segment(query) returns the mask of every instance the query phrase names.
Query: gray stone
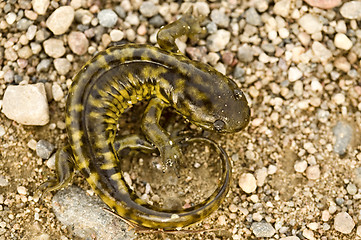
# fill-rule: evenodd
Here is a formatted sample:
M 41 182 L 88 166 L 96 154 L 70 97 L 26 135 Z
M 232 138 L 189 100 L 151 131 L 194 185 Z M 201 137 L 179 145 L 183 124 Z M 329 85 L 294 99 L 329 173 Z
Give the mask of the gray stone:
M 253 50 L 250 46 L 246 45 L 244 45 L 238 48 L 237 56 L 240 61 L 243 62 L 247 63 L 252 61 L 253 59 Z
M 339 121 L 333 129 L 333 132 L 336 138 L 336 141 L 334 145 L 334 151 L 341 156 L 345 154 L 348 146 L 351 140 L 353 135 L 353 131 L 354 131 L 351 125 L 345 122 L 341 121 Z
M 58 220 L 64 225 L 69 227 L 73 232 L 73 234 L 83 239 L 104 239 L 121 240 L 134 239 L 134 232 L 127 230 L 128 226 L 120 219 L 103 209 L 108 207 L 96 197 L 91 197 L 82 190 L 80 188 L 72 186 L 56 193 L 52 200 L 52 204 L 53 210 Z
M 39 72 L 47 72 L 49 69 L 51 64 L 51 60 L 49 59 L 42 59 L 38 65 L 37 64 L 36 70 Z
M 272 225 L 270 223 L 266 222 L 255 222 L 251 224 L 251 229 L 256 237 L 260 238 L 261 237 L 272 237 L 276 232 L 276 231 Z
M 36 147 L 36 151 L 37 155 L 43 159 L 49 159 L 49 158 L 54 151 L 55 150 L 55 146 L 49 142 L 45 140 L 39 140 L 37 143 Z
M 246 10 L 245 14 L 246 22 L 254 26 L 261 26 L 263 24 L 262 20 L 260 16 L 254 7 L 250 7 L 250 8 Z
M 109 9 L 104 9 L 99 12 L 97 17 L 98 17 L 100 25 L 101 25 L 104 27 L 114 27 L 118 20 L 118 16 L 117 15 L 113 10 Z
M 158 6 L 156 6 L 153 2 L 149 1 L 146 1 L 142 3 L 139 10 L 143 16 L 148 17 L 152 17 L 158 13 Z
M 215 10 L 212 10 L 210 18 L 211 18 L 212 22 L 213 22 L 217 25 L 221 27 L 229 27 L 229 24 L 230 20 L 228 16 L 222 11 L 218 9 L 213 9 Z
M 5 116 L 22 124 L 27 125 L 46 125 L 49 121 L 49 112 L 44 83 L 38 83 L 36 84 L 32 84 L 20 86 L 15 86 L 11 85 L 7 87 L 4 94 L 3 103 L 3 108 L 2 110 Z

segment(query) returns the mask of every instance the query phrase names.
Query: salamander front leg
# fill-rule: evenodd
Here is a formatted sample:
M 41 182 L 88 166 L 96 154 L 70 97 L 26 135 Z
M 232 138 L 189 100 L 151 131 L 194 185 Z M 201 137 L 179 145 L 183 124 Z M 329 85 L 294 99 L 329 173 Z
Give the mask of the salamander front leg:
M 139 150 L 146 153 L 149 153 L 157 151 L 157 149 L 154 145 L 142 138 L 138 135 L 134 134 L 131 134 L 131 135 L 116 137 L 113 144 L 114 148 L 118 155 L 119 155 L 122 150 L 126 148 L 134 149 L 135 150 Z
M 55 163 L 57 178 L 55 178 L 51 179 L 44 183 L 39 187 L 39 190 L 43 191 L 43 194 L 47 192 L 60 189 L 70 182 L 70 179 L 71 181 L 74 170 L 74 161 L 71 148 L 69 145 L 58 151 L 56 153 L 55 159 Z
M 159 125 L 159 120 L 162 112 L 164 108 L 168 105 L 161 100 L 153 97 L 150 101 L 145 111 L 142 121 L 142 130 L 146 137 L 151 142 L 156 146 L 159 151 L 162 158 L 163 164 L 163 172 L 168 168 L 172 168 L 175 172 L 178 177 L 179 175 L 179 169 L 178 162 L 182 155 L 179 146 L 171 139 L 169 134 Z

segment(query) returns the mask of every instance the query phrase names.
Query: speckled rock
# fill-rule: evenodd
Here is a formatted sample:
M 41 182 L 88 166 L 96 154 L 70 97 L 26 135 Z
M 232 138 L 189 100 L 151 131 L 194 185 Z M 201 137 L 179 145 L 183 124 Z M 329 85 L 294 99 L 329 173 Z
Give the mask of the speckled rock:
M 58 39 L 52 38 L 43 42 L 43 45 L 45 53 L 49 56 L 54 58 L 58 58 L 64 55 L 66 51 L 66 50 L 63 44 L 63 41 Z
M 83 239 L 102 239 L 123 240 L 134 239 L 133 231 L 129 231 L 127 225 L 122 220 L 102 209 L 108 207 L 103 203 L 102 203 L 98 197 L 91 197 L 82 190 L 80 188 L 72 186 L 57 192 L 52 199 L 52 204 L 53 210 L 58 220 L 64 225 L 69 227 L 75 235 Z
M 32 84 L 19 86 L 9 85 L 6 89 L 3 100 L 3 107 L 2 111 L 8 118 L 18 122 L 25 125 L 46 125 L 49 121 L 49 112 L 47 100 L 45 90 L 44 83 L 38 83 L 36 84 Z
M 60 35 L 66 32 L 69 28 L 73 21 L 75 13 L 73 8 L 69 6 L 62 6 L 58 8 L 47 18 L 46 25 L 55 35 Z
M 341 15 L 345 18 L 350 19 L 361 19 L 361 1 L 352 1 L 344 3 L 340 10 Z
M 68 43 L 70 48 L 74 53 L 78 55 L 82 55 L 86 53 L 88 49 L 89 45 L 89 42 L 87 38 L 84 33 L 76 31 L 72 31 L 68 36 Z
M 101 25 L 104 27 L 114 27 L 118 20 L 118 16 L 117 15 L 113 10 L 109 9 L 104 9 L 99 12 L 97 16 L 99 20 L 100 25 Z
M 50 3 L 50 1 L 48 0 L 32 0 L 32 6 L 35 12 L 39 14 L 39 15 L 43 15 L 45 14 L 48 7 Z

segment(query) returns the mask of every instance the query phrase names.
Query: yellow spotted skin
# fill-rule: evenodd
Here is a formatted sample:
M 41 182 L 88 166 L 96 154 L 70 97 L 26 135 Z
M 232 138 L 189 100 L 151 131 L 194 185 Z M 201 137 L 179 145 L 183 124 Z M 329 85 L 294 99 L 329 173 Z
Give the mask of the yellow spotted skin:
M 48 183 L 50 190 L 59 189 L 70 176 L 71 164 L 78 168 L 91 186 L 107 205 L 128 221 L 147 228 L 160 229 L 173 229 L 186 226 L 201 220 L 217 209 L 226 195 L 229 187 L 230 169 L 229 163 L 223 159 L 222 180 L 216 191 L 205 201 L 191 208 L 180 210 L 170 210 L 158 208 L 147 204 L 136 196 L 125 182 L 117 154 L 118 149 L 129 147 L 137 149 L 159 150 L 165 166 L 177 169 L 177 162 L 182 159 L 179 147 L 166 131 L 158 123 L 163 109 L 170 106 L 191 122 L 206 129 L 221 132 L 236 132 L 247 126 L 250 118 L 250 111 L 245 96 L 233 81 L 206 64 L 190 60 L 179 52 L 173 40 L 181 35 L 193 36 L 200 32 L 199 22 L 188 15 L 161 29 L 158 35 L 158 41 L 160 48 L 147 45 L 129 44 L 112 47 L 98 54 L 84 66 L 74 78 L 67 101 L 66 122 L 70 146 L 63 150 L 57 159 L 58 182 Z M 116 125 L 123 112 L 140 101 L 149 101 L 142 120 L 141 127 L 146 139 L 132 135 L 125 139 L 116 139 Z

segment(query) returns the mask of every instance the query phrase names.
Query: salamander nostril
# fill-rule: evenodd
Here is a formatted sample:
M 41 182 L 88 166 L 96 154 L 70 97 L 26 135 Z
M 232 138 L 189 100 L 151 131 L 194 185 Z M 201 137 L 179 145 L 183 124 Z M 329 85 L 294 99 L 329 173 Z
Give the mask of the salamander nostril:
M 220 131 L 224 128 L 225 124 L 224 121 L 220 120 L 216 120 L 213 125 L 214 125 L 214 127 L 216 131 Z

